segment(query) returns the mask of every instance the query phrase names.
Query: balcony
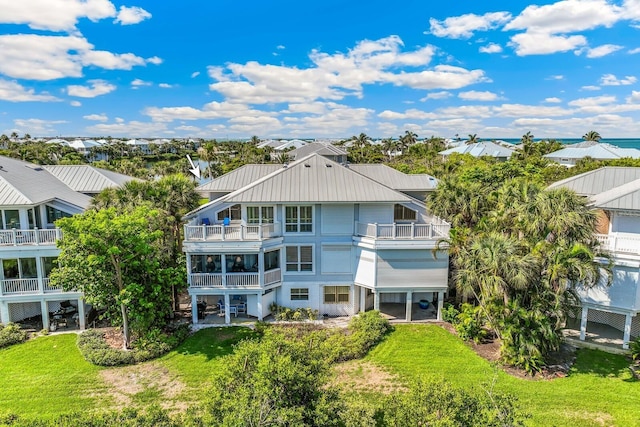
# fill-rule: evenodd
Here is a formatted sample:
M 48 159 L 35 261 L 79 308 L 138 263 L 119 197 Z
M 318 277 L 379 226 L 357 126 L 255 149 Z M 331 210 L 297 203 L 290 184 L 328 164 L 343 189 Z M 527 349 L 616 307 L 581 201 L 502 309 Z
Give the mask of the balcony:
M 411 224 L 400 224 L 396 223 L 390 224 L 364 223 L 356 222 L 356 236 L 363 237 L 386 240 L 434 240 L 445 239 L 449 237 L 450 225 L 444 221 L 434 217 L 432 222 L 425 224 L 409 223 Z
M 61 288 L 53 287 L 49 285 L 49 278 L 42 278 L 42 286 L 38 278 L 26 278 L 24 279 L 6 279 L 1 281 L 0 292 L 1 297 L 2 296 L 29 295 L 34 294 L 59 293 L 63 292 Z
M 239 225 L 231 225 L 227 226 L 221 225 L 185 225 L 184 229 L 185 239 L 186 242 L 212 241 L 260 241 L 271 238 L 283 236 L 280 223 L 271 223 L 273 224 Z
M 22 230 L 13 229 L 9 230 L 0 230 L 0 247 L 5 246 L 24 246 L 55 245 L 56 241 L 61 238 L 61 233 L 60 229 L 34 229 Z
M 209 288 L 232 289 L 260 289 L 260 273 L 252 273 L 194 273 L 189 275 L 190 288 Z M 264 287 L 281 281 L 281 271 L 279 268 L 271 270 L 265 272 L 263 278 Z
M 600 243 L 602 249 L 614 253 L 619 253 L 640 255 L 640 235 L 627 233 L 613 233 L 609 234 L 596 234 L 597 239 Z

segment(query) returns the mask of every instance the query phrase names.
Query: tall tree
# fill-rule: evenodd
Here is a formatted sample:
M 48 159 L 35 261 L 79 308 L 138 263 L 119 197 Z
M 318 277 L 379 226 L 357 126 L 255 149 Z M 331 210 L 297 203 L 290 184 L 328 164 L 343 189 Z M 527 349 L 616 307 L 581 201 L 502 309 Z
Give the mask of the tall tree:
M 601 135 L 596 131 L 591 130 L 584 135 L 582 137 L 583 140 L 588 141 L 592 141 L 599 142 L 601 139 Z

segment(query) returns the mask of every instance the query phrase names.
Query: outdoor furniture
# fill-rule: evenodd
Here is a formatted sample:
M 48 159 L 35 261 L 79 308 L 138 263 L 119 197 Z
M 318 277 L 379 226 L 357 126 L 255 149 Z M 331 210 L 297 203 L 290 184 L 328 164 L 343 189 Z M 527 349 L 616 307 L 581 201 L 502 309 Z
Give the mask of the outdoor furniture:
M 237 313 L 247 314 L 246 313 L 246 305 L 245 303 L 241 303 L 237 305 Z
M 209 218 L 202 218 L 201 223 L 202 221 L 202 225 L 208 226 L 210 225 L 210 221 Z
M 229 306 L 229 315 L 234 314 L 236 318 L 238 314 L 238 307 L 236 306 Z
M 198 301 L 197 304 L 197 314 L 199 319 L 204 319 L 205 317 L 205 313 L 207 306 L 207 305 L 206 301 Z
M 225 308 L 224 304 L 223 304 L 219 302 L 218 305 L 219 313 L 220 315 L 224 315 L 225 313 Z

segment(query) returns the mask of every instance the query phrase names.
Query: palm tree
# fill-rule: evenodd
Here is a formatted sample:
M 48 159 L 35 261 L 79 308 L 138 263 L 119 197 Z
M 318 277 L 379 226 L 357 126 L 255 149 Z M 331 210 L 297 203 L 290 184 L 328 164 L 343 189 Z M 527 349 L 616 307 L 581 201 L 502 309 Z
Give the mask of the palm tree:
M 467 144 L 474 144 L 480 142 L 480 138 L 476 135 L 478 134 L 469 134 L 468 137 Z
M 255 135 L 251 137 L 250 142 L 253 146 L 257 146 L 261 141 L 259 137 Z
M 592 130 L 592 131 L 587 132 L 586 134 L 582 136 L 582 139 L 586 141 L 592 141 L 599 142 L 601 139 L 601 135 L 597 132 Z
M 529 130 L 527 133 L 523 135 L 521 139 L 521 143 L 525 144 L 533 142 L 534 136 Z
M 399 136 L 399 140 L 400 144 L 399 144 L 402 154 L 405 154 L 408 149 L 417 142 L 418 135 L 408 130 L 406 130 L 404 135 Z
M 390 161 L 391 159 L 392 152 L 394 152 L 396 147 L 396 145 L 395 141 L 391 138 L 386 138 L 382 140 L 382 146 L 383 154 L 384 154 L 387 161 Z

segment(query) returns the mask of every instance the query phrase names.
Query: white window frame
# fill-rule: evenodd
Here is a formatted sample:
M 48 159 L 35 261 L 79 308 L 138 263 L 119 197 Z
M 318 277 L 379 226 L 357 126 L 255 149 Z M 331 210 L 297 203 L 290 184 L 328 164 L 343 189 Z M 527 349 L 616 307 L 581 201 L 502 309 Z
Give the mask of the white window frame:
M 274 206 L 246 206 L 246 216 L 247 224 L 251 225 L 266 224 L 273 224 L 275 221 L 275 210 Z M 257 222 L 249 218 L 249 209 L 258 209 L 258 215 Z M 271 210 L 271 219 L 266 214 L 265 210 L 269 209 Z
M 290 291 L 290 301 L 308 301 L 309 299 L 309 288 L 291 288 Z
M 418 213 L 418 212 L 401 204 L 395 204 L 394 207 L 394 222 L 413 222 L 417 221 Z M 401 210 L 402 217 L 400 218 L 396 217 L 396 210 L 400 208 Z M 403 217 L 409 212 L 413 213 L 413 214 L 412 218 Z
M 323 304 L 351 304 L 351 287 L 342 285 L 343 286 L 338 285 L 334 286 L 323 286 L 323 293 L 322 298 Z M 335 301 L 327 301 L 326 298 L 327 295 L 332 295 L 335 297 Z M 347 295 L 347 301 L 340 301 L 340 295 Z M 339 292 L 339 288 L 346 288 L 347 292 Z M 332 288 L 333 292 L 328 293 L 327 290 Z
M 284 232 L 287 234 L 304 234 L 309 235 L 315 233 L 314 218 L 316 217 L 314 205 L 299 205 L 295 206 L 289 205 L 284 207 Z M 311 212 L 311 222 L 302 222 L 300 212 L 301 208 L 310 208 Z M 287 209 L 291 208 L 296 208 L 296 213 L 295 222 L 288 222 Z M 310 225 L 311 230 L 307 231 L 300 231 L 302 226 Z M 288 230 L 289 226 L 295 227 L 295 230 Z
M 285 246 L 284 265 L 284 272 L 287 274 L 315 274 L 315 261 L 314 263 L 315 250 L 314 245 L 301 244 L 299 245 L 289 245 Z M 301 259 L 301 248 L 310 248 L 311 254 L 310 258 L 310 262 L 303 262 Z M 289 248 L 296 248 L 296 261 L 289 261 L 288 254 Z M 310 265 L 312 269 L 308 270 L 302 270 L 302 265 Z M 289 270 L 289 266 L 294 266 L 297 268 L 294 270 Z

